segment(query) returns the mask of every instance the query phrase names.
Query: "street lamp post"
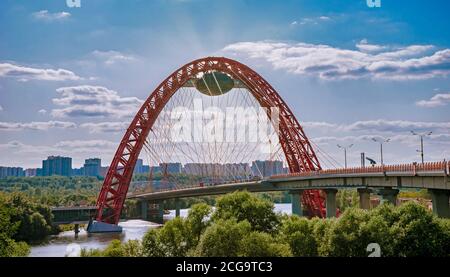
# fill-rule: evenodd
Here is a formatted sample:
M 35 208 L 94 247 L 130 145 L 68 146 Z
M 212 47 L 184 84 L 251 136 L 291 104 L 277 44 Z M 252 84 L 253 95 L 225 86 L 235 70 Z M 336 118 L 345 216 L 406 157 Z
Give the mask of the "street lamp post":
M 337 147 L 341 149 L 344 149 L 345 166 L 346 169 L 347 167 L 347 149 L 351 148 L 354 145 L 352 144 L 351 144 L 345 147 L 346 146 L 342 146 L 338 144 Z
M 386 139 L 379 140 L 375 138 L 372 138 L 372 141 L 376 142 L 380 144 L 380 159 L 381 165 L 384 165 L 383 158 L 383 143 L 388 143 L 390 140 L 390 138 Z
M 420 138 L 420 150 L 415 150 L 421 154 L 421 159 L 423 165 L 424 163 L 424 155 L 423 138 L 426 136 L 430 136 L 432 133 L 432 131 L 423 133 L 417 133 L 413 131 L 411 131 L 412 135 L 419 136 Z

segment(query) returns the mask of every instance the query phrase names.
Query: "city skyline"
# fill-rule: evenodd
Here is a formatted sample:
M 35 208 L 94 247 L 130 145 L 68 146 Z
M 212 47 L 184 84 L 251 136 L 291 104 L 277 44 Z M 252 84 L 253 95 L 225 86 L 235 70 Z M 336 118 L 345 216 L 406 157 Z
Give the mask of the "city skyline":
M 450 71 L 450 36 L 447 27 L 450 21 L 445 11 L 450 8 L 450 4 L 437 1 L 408 1 L 408 5 L 394 1 L 383 1 L 381 8 L 369 8 L 364 0 L 344 1 L 286 1 L 282 3 L 263 1 L 215 1 L 206 5 L 203 0 L 177 1 L 83 1 L 81 8 L 68 8 L 64 1 L 7 1 L 0 2 L 0 144 L 0 165 L 35 168 L 43 158 L 52 155 L 71 156 L 74 167 L 80 167 L 87 156 L 100 157 L 105 165 L 109 164 L 124 132 L 136 111 L 152 90 L 171 72 L 188 61 L 205 56 L 225 56 L 242 62 L 253 68 L 271 83 L 289 105 L 300 122 L 310 140 L 330 155 L 343 167 L 345 153 L 335 145 L 355 145 L 347 152 L 348 166 L 359 166 L 361 152 L 380 163 L 379 145 L 371 139 L 391 139 L 384 147 L 384 164 L 420 162 L 420 139 L 410 132 L 434 132 L 424 139 L 424 161 L 450 159 L 450 88 L 448 84 Z M 79 101 L 81 95 L 90 95 L 85 101 Z M 222 13 L 209 14 L 211 8 Z M 332 167 L 322 159 L 323 167 Z
M 275 174 L 288 173 L 288 168 L 283 165 L 283 161 L 277 160 L 255 160 L 248 163 L 193 163 L 169 162 L 152 165 L 148 164 L 144 164 L 143 159 L 138 159 L 134 169 L 134 174 L 144 174 L 152 172 L 155 173 L 160 173 L 163 171 L 162 167 L 166 165 L 168 173 L 181 173 L 197 175 L 204 175 L 205 172 L 218 171 L 224 172 L 229 171 L 241 173 L 246 172 L 252 175 L 260 175 L 264 177 Z M 86 158 L 82 167 L 72 167 L 72 157 L 54 156 L 48 156 L 46 160 L 42 160 L 41 167 L 36 167 L 26 168 L 19 165 L 12 167 L 0 166 L 0 178 L 12 176 L 17 177 L 51 176 L 55 175 L 64 176 L 91 176 L 104 177 L 109 167 L 108 165 L 102 166 L 101 159 L 97 158 Z M 67 167 L 64 172 L 62 168 L 65 161 Z M 59 161 L 57 166 L 54 161 Z

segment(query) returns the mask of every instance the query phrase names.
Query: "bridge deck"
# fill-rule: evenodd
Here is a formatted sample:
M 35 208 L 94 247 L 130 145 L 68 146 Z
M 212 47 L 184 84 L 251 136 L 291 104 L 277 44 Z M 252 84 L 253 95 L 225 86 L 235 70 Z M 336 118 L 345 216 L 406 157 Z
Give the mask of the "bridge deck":
M 291 191 L 309 189 L 346 188 L 382 188 L 386 187 L 397 188 L 418 188 L 450 190 L 449 166 L 450 162 L 438 162 L 436 163 L 427 163 L 423 165 L 412 164 L 402 165 L 356 168 L 325 170 L 314 172 L 309 172 L 294 174 L 288 174 L 273 176 L 267 179 L 258 181 L 234 183 L 210 186 L 198 186 L 179 189 L 144 193 L 130 194 L 126 197 L 133 199 L 162 200 L 178 198 L 224 194 L 239 190 L 247 190 L 253 192 L 284 191 Z

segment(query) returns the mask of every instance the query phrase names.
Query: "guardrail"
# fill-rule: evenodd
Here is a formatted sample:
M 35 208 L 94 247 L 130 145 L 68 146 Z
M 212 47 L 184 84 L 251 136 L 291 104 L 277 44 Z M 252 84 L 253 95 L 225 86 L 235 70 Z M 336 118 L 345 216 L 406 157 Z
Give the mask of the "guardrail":
M 343 174 L 354 174 L 373 173 L 396 172 L 409 172 L 414 174 L 414 175 L 418 172 L 429 172 L 438 171 L 443 172 L 448 175 L 450 166 L 450 162 L 445 161 L 438 162 L 429 162 L 421 164 L 417 163 L 406 164 L 392 165 L 384 165 L 365 167 L 342 168 L 338 169 L 329 169 L 314 171 L 307 172 L 293 173 L 274 175 L 269 178 L 274 179 L 290 177 L 305 177 L 322 175 Z

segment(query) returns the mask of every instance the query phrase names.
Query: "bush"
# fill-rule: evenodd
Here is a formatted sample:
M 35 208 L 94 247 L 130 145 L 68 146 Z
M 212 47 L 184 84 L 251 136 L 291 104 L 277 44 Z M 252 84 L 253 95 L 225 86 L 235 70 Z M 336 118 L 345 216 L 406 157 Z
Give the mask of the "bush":
M 103 250 L 95 249 L 82 249 L 80 255 L 82 257 L 139 257 L 143 256 L 143 250 L 140 241 L 136 240 L 130 240 L 122 244 L 119 240 L 113 240 L 107 247 L 107 248 Z

